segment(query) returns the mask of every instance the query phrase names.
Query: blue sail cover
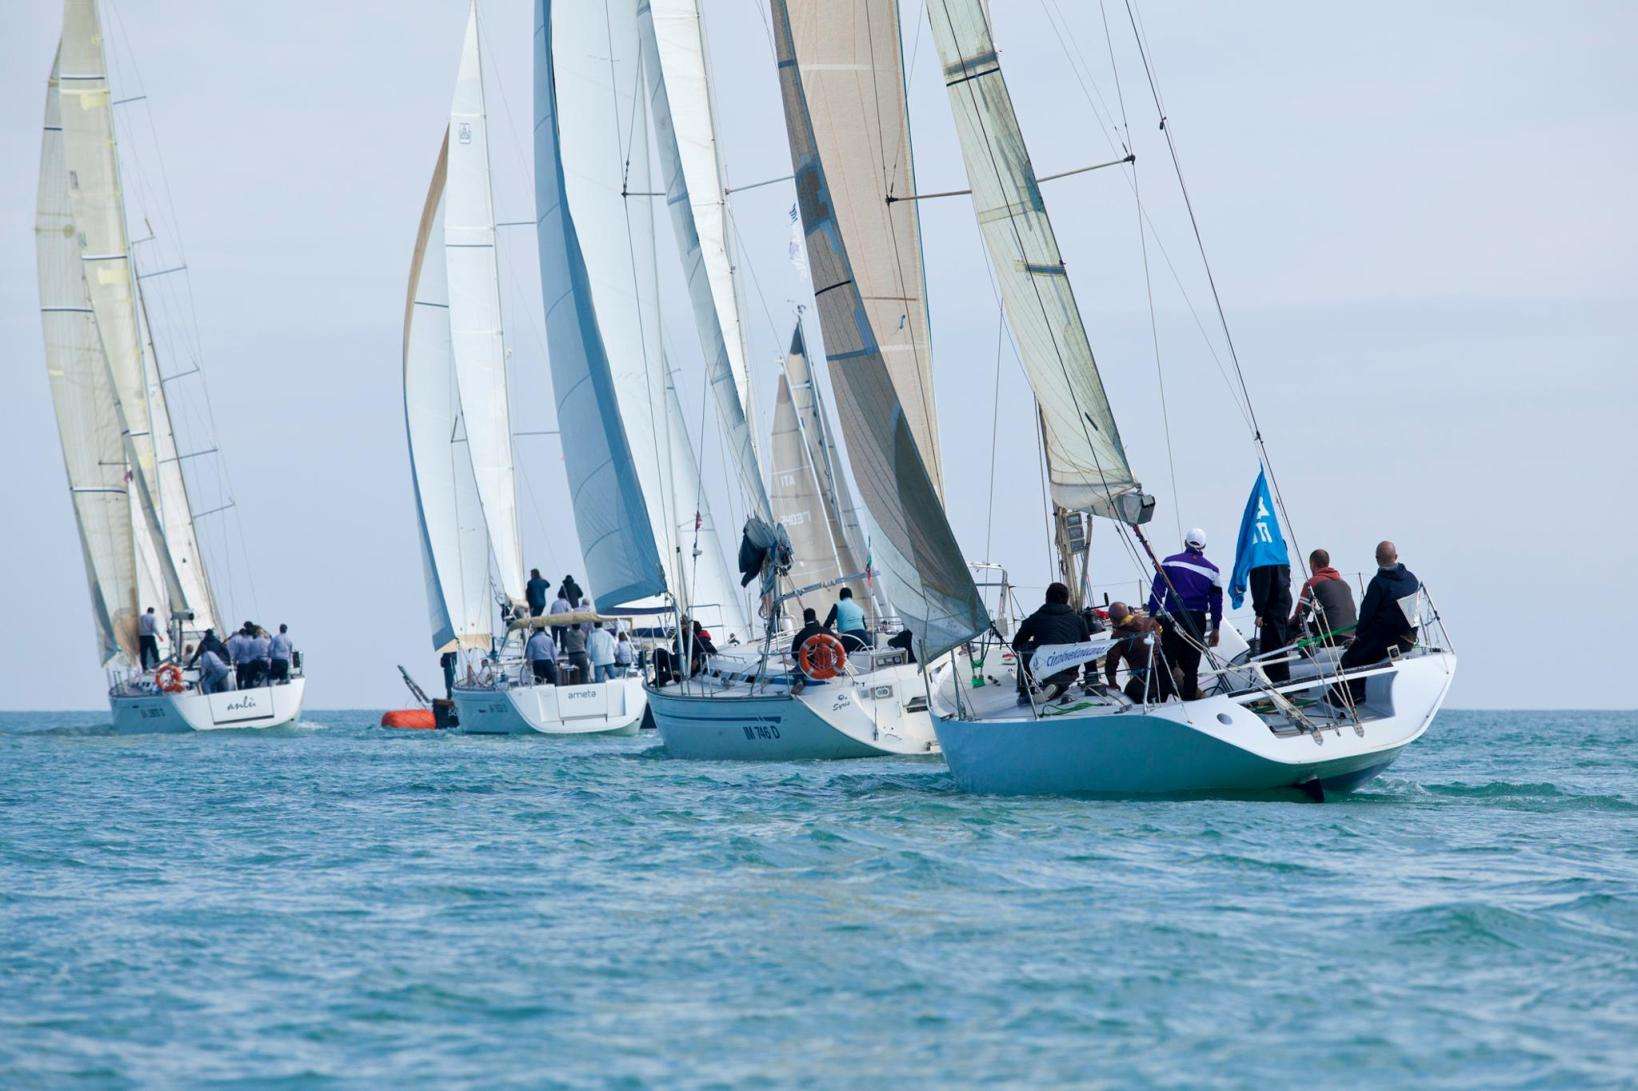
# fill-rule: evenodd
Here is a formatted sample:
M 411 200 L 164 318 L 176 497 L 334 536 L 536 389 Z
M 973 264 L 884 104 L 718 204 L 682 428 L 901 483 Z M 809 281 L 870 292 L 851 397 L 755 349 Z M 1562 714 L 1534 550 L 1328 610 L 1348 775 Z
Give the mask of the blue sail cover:
M 534 133 L 537 239 L 550 362 L 558 422 L 575 520 L 590 588 L 600 609 L 610 609 L 665 593 L 667 589 L 654 534 L 635 471 L 631 451 L 618 411 L 611 370 L 597 320 L 581 245 L 565 197 L 563 151 L 560 141 L 551 45 L 551 0 L 539 0 L 534 43 Z

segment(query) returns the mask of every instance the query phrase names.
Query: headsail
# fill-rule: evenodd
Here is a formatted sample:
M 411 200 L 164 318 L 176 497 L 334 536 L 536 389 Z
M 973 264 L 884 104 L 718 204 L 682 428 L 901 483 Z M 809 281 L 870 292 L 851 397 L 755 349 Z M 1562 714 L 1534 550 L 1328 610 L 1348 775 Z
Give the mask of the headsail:
M 471 6 L 451 113 L 443 230 L 449 300 L 448 318 L 467 444 L 502 590 L 513 603 L 525 599 L 522 551 L 518 518 L 495 240 L 495 231 L 476 5 Z
M 878 343 L 838 218 L 840 211 L 826 180 L 826 166 L 815 138 L 785 0 L 770 0 L 787 130 L 813 285 L 850 465 L 878 534 L 873 535 L 874 561 L 895 609 L 918 639 L 924 658 L 933 658 L 988 627 L 989 619 L 953 534 Z
M 576 415 L 603 415 L 601 432 L 624 435 L 618 450 L 604 440 L 593 441 L 632 470 L 633 485 L 620 501 L 640 503 L 665 576 L 635 595 L 636 581 L 606 582 L 593 570 L 591 592 L 602 610 L 669 590 L 687 610 L 695 603 L 712 605 L 731 632 L 749 635 L 744 605 L 728 568 L 702 491 L 697 463 L 661 344 L 652 200 L 643 194 L 651 185 L 635 0 L 563 3 L 542 0 L 536 59 L 536 179 L 543 289 L 547 303 L 551 361 L 566 459 L 577 455 Z M 606 511 L 581 522 L 582 503 L 608 503 L 583 497 L 581 480 L 571 463 L 570 474 L 583 550 L 589 567 L 605 536 L 635 525 L 629 520 L 609 528 Z M 585 386 L 587 359 L 611 378 L 607 385 Z M 559 336 L 569 337 L 568 370 L 560 374 Z
M 1000 66 L 984 0 L 928 0 L 927 9 L 940 56 L 972 191 L 972 201 L 1018 349 L 1041 412 L 1053 502 L 1060 508 L 1089 511 L 1135 523 L 1146 521 L 1153 509 L 1130 470 Z
M 766 519 L 771 511 L 748 420 L 752 415 L 738 306 L 727 248 L 723 195 L 696 0 L 638 0 L 638 19 L 646 77 L 666 199 L 683 264 L 716 411 L 751 513 Z M 694 198 L 695 185 L 704 191 Z
M 888 199 L 914 196 L 915 180 L 902 53 L 898 0 L 787 0 L 793 47 L 785 53 L 800 62 L 816 154 L 824 161 L 835 216 L 864 307 L 905 418 L 936 492 L 942 497 L 943 481 L 932 373 L 929 322 L 917 202 Z
M 93 314 L 69 200 L 69 178 L 64 159 L 57 67 L 54 63 L 47 91 L 37 205 L 36 249 L 47 368 L 63 454 L 91 596 L 101 663 L 108 666 L 122 653 L 133 663 L 137 657 L 136 616 L 138 611 L 130 494 L 121 421 Z
M 788 578 L 791 584 L 798 587 L 832 583 L 859 570 L 848 568 L 839 549 L 839 528 L 832 521 L 802 422 L 793 400 L 790 379 L 781 374 L 777 388 L 770 454 L 770 492 L 775 518 L 785 527 L 792 546 L 793 562 Z M 821 609 L 837 593 L 832 590 L 800 596 L 799 607 Z M 857 585 L 850 585 L 861 604 L 866 601 Z
M 434 648 L 440 652 L 462 647 L 485 651 L 491 643 L 489 580 L 490 543 L 461 414 L 451 334 L 443 217 L 448 145 L 446 132 L 422 215 L 411 267 L 403 333 L 403 380 L 406 426 Z

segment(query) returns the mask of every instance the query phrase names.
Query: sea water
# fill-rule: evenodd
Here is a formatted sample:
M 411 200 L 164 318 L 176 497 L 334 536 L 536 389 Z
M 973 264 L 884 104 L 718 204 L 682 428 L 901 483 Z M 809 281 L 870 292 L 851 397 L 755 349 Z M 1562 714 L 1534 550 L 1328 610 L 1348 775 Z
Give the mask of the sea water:
M 310 713 L 302 727 L 270 733 L 115 738 L 101 713 L 0 716 L 0 1085 L 721 1087 L 1185 1084 L 1195 1086 L 1631 1086 L 1638 1077 L 1638 713 L 1445 713 L 1388 773 L 1354 796 L 1320 805 L 1299 800 L 1107 802 L 966 797 L 936 759 L 741 766 L 665 760 L 652 736 L 608 741 L 403 734 L 373 728 L 375 713 Z

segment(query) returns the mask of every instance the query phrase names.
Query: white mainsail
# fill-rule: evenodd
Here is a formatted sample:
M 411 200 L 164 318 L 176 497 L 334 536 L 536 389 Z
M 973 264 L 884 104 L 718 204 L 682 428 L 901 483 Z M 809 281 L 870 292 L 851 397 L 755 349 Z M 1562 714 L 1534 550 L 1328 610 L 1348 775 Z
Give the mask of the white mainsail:
M 69 199 L 69 177 L 64 161 L 57 64 L 53 66 L 46 98 L 36 219 L 37 263 L 47 366 L 62 450 L 93 606 L 100 662 L 109 667 L 122 653 L 132 663 L 137 659 L 136 616 L 138 612 L 134 548 L 123 428 L 88 293 Z
M 577 259 L 565 270 L 557 267 L 562 255 L 548 252 L 566 232 L 562 223 L 541 231 L 542 276 L 549 324 L 590 322 L 613 381 L 611 391 L 668 588 L 685 611 L 697 603 L 712 606 L 728 630 L 745 638 L 750 630 L 744 603 L 730 574 L 700 484 L 700 474 L 662 348 L 647 133 L 635 0 L 563 3 L 541 0 L 541 50 L 536 53 L 537 212 L 543 225 L 555 217 L 570 221 Z M 563 404 L 584 375 L 558 376 L 556 337 L 551 350 L 565 450 L 571 442 Z M 589 590 L 602 609 L 619 604 L 606 601 L 612 587 L 594 585 Z M 580 525 L 583 550 L 589 554 L 598 542 Z M 575 313 L 553 316 L 552 311 L 572 296 Z M 590 342 L 590 332 L 579 328 L 572 337 L 583 345 Z M 601 400 L 581 411 L 602 412 L 607 406 Z
M 443 212 L 448 150 L 446 131 L 421 219 L 411 267 L 403 333 L 403 381 L 406 425 L 434 648 L 441 652 L 462 648 L 487 651 L 491 642 L 489 579 L 490 542 L 463 423 L 455 368 L 444 245 Z
M 502 591 L 516 604 L 524 600 L 524 576 L 518 514 L 499 285 L 484 96 L 476 5 L 470 7 L 450 121 L 443 219 L 444 255 L 447 267 L 448 314 L 455 369 L 468 447 Z
M 770 0 L 783 103 L 810 271 L 850 465 L 877 534 L 872 534 L 873 560 L 894 608 L 917 639 L 923 660 L 932 659 L 988 627 L 990 621 L 955 539 L 879 345 L 849 255 L 846 236 L 837 219 L 841 209 L 827 183 L 826 161 L 817 143 L 804 90 L 805 79 L 792 40 L 786 0 Z
M 1133 523 L 1145 521 L 1151 510 L 1129 466 L 1001 69 L 984 0 L 928 0 L 927 9 L 940 56 L 972 193 L 972 203 L 1001 293 L 1006 316 L 1040 409 L 1053 502 L 1062 509 L 1087 510 Z
M 712 118 L 698 10 L 694 0 L 638 0 L 638 21 L 661 173 L 716 409 L 750 511 L 766 520 L 771 511 L 748 418 L 752 414 L 737 297 L 727 249 L 725 202 Z
M 799 61 L 816 151 L 824 163 L 834 210 L 863 305 L 910 430 L 936 492 L 942 497 L 943 485 L 919 217 L 915 200 L 888 200 L 914 196 L 915 182 L 897 0 L 788 0 L 788 14 L 794 43 L 789 57 Z

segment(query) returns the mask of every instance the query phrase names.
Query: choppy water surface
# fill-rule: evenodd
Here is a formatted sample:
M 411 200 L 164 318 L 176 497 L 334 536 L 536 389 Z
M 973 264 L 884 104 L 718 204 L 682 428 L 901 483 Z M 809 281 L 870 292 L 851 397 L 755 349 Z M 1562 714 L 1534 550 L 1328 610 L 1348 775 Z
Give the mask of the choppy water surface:
M 0 716 L 0 1085 L 249 1083 L 702 1086 L 1186 1083 L 1194 1085 L 1626 1085 L 1638 1078 L 1638 714 L 1446 713 L 1389 774 L 1344 802 L 1105 802 L 985 799 L 958 795 L 938 762 L 885 761 L 752 767 L 664 761 L 651 738 L 602 742 L 388 736 L 364 713 L 312 713 L 307 727 L 278 734 L 121 738 L 104 733 L 98 713 Z

